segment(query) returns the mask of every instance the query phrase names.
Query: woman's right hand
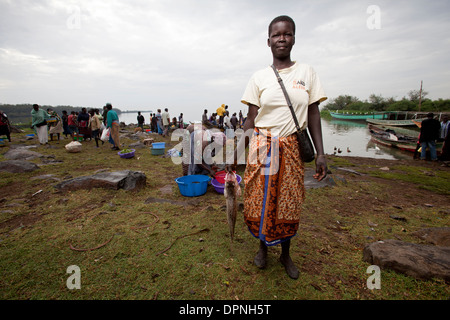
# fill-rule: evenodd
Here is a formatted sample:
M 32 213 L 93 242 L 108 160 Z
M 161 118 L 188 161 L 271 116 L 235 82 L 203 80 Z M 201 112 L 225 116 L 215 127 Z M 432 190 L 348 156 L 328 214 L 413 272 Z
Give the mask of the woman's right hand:
M 234 164 L 226 164 L 225 168 L 225 172 L 229 173 L 233 173 L 231 172 L 236 171 L 236 165 Z

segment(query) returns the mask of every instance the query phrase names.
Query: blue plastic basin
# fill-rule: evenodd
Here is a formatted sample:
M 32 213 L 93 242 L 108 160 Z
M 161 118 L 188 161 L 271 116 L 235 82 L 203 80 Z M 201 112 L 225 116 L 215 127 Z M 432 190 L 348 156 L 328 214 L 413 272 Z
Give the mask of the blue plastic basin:
M 189 175 L 181 177 L 174 179 L 178 185 L 180 193 L 184 196 L 191 197 L 201 196 L 207 192 L 208 182 L 212 179 L 208 176 L 204 175 Z
M 152 148 L 155 149 L 165 149 L 165 142 L 160 142 L 156 143 L 152 143 Z

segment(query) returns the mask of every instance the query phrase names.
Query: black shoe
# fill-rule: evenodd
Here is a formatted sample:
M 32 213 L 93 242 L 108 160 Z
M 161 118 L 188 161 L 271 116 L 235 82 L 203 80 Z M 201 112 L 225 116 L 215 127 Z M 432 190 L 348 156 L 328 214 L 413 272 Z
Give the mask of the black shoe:
M 267 251 L 265 254 L 261 249 L 257 254 L 254 259 L 254 263 L 258 268 L 263 269 L 266 267 L 267 263 Z
M 288 258 L 285 262 L 280 256 L 280 261 L 283 265 L 285 268 L 285 270 L 289 277 L 295 280 L 298 279 L 299 275 L 299 271 L 290 258 Z

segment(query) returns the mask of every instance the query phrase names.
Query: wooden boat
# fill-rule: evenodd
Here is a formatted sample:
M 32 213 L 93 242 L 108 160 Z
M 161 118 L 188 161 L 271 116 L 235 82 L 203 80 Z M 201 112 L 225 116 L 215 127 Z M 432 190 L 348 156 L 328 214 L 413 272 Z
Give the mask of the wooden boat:
M 417 126 L 415 122 L 420 122 L 425 119 L 414 119 L 398 120 L 370 119 L 366 119 L 366 122 L 372 124 L 376 125 L 389 126 Z
M 387 117 L 385 113 L 383 112 L 378 113 L 378 112 L 357 113 L 345 113 L 331 112 L 330 110 L 330 114 L 333 118 L 337 119 L 348 120 L 356 120 L 377 119 L 386 119 Z
M 388 136 L 382 134 L 374 133 L 376 132 L 371 132 L 371 138 L 375 143 L 394 148 L 406 151 L 413 152 L 416 150 L 417 144 L 417 140 L 416 142 L 405 140 L 397 140 L 393 139 Z
M 384 131 L 383 129 L 371 126 L 370 131 L 372 141 L 379 144 L 390 147 L 410 152 L 415 152 L 417 146 L 418 138 L 416 137 L 405 136 L 400 134 L 396 134 L 395 131 L 389 129 Z M 440 154 L 443 144 L 442 142 L 437 142 L 436 147 L 437 153 Z
M 419 130 L 415 130 L 411 128 L 398 126 L 399 127 L 392 126 L 376 125 L 372 124 L 368 124 L 369 131 L 370 130 L 374 130 L 374 131 L 383 133 L 384 132 L 393 132 L 394 134 L 398 134 L 416 139 L 418 139 L 420 132 Z

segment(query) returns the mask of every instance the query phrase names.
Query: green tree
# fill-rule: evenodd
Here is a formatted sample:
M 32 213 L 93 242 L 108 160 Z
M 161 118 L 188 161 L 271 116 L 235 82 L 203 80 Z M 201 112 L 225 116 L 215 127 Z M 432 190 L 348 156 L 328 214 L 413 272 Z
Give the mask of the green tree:
M 349 109 L 348 107 L 350 104 L 358 102 L 360 100 L 356 97 L 355 97 L 348 95 L 341 95 L 336 98 L 332 99 L 331 98 L 329 102 L 325 107 L 326 109 L 331 110 L 342 110 Z
M 370 102 L 372 106 L 372 110 L 377 111 L 384 111 L 386 108 L 388 104 L 386 99 L 381 96 L 382 95 L 371 94 L 369 97 L 369 102 Z
M 401 99 L 403 100 L 393 102 L 387 106 L 386 111 L 412 111 L 417 109 L 417 104 L 411 101 L 406 99 Z
M 420 90 L 410 90 L 407 94 L 410 100 L 410 101 L 415 102 L 419 102 L 420 98 Z M 428 94 L 429 93 L 423 90 L 422 91 L 422 100 L 426 99 L 425 98 Z
M 445 111 L 450 111 L 450 99 L 443 99 L 441 98 L 437 100 L 434 100 L 434 105 L 435 103 L 436 110 L 444 112 Z

